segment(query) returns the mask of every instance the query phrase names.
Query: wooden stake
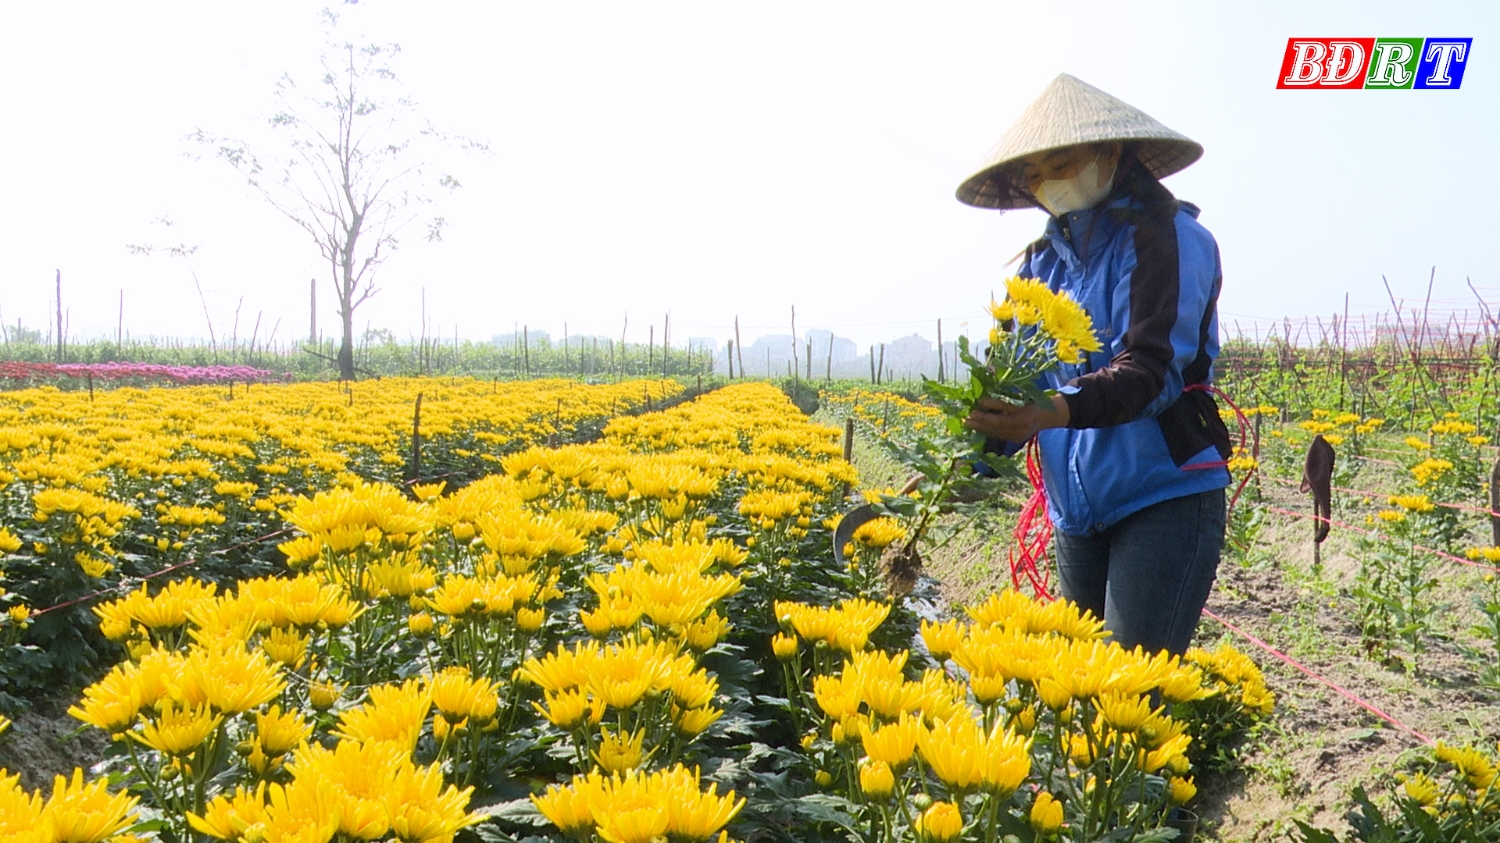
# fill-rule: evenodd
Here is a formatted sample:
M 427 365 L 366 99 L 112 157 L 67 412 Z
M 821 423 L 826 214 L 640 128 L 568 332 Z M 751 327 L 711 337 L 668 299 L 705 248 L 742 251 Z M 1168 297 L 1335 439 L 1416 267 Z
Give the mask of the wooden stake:
M 745 374 L 743 359 L 743 346 L 740 335 L 739 329 L 738 316 L 736 315 L 734 320 L 735 332 L 735 339 L 734 343 L 738 360 L 740 375 L 743 378 Z
M 945 379 L 944 352 L 943 347 L 941 319 L 937 319 L 937 326 L 938 371 L 937 376 L 939 383 L 943 383 Z
M 796 377 L 799 369 L 798 362 L 798 347 L 795 323 L 795 307 L 791 306 L 791 328 L 792 332 L 791 345 L 791 351 L 792 357 L 790 374 L 793 380 L 794 395 L 796 387 Z
M 1339 388 L 1340 401 L 1341 407 L 1343 399 L 1346 382 L 1348 320 L 1349 296 L 1346 290 L 1343 318 L 1340 324 L 1340 337 Z
M 846 463 L 852 462 L 852 454 L 854 431 L 854 420 L 852 416 L 848 416 L 845 422 L 843 448 L 843 458 Z M 846 482 L 843 485 L 843 496 L 847 498 L 850 491 L 850 485 Z
M 62 364 L 64 351 L 64 326 L 61 301 L 61 290 L 60 269 L 56 269 L 56 311 L 57 329 L 56 362 Z
M 1494 515 L 1495 512 L 1500 512 L 1500 459 L 1497 459 L 1490 476 L 1489 498 L 1491 514 L 1490 518 L 1492 531 L 1492 546 L 1500 546 L 1500 516 Z
M 420 413 L 423 393 L 419 392 L 415 400 L 412 447 L 412 464 L 409 482 L 414 484 L 421 477 L 421 449 L 420 426 Z M 350 394 L 352 403 L 352 390 Z

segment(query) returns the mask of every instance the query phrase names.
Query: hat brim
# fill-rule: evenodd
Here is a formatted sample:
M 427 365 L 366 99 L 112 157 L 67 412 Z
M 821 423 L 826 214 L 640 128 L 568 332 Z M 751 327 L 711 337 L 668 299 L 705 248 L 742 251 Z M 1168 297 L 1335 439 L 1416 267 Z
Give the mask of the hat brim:
M 1005 210 L 1039 207 L 1032 195 L 1013 183 L 1006 175 L 1006 170 L 1026 155 L 1018 155 L 1012 158 L 994 163 L 968 177 L 956 190 L 956 198 L 966 204 L 981 208 Z M 1203 155 L 1203 147 L 1198 143 L 1188 140 L 1153 138 L 1129 139 L 1111 138 L 1110 140 L 1122 140 L 1131 145 L 1140 164 L 1158 180 L 1180 171 L 1198 160 Z M 1081 144 L 1066 144 L 1037 152 L 1045 152 Z

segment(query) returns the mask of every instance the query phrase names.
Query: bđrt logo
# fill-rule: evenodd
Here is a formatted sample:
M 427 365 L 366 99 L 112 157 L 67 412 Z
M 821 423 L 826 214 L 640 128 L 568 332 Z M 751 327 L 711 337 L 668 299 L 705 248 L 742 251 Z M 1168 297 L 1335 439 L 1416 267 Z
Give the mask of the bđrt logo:
M 1471 50 L 1472 38 L 1289 38 L 1277 83 L 1277 89 L 1391 89 L 1459 89 Z

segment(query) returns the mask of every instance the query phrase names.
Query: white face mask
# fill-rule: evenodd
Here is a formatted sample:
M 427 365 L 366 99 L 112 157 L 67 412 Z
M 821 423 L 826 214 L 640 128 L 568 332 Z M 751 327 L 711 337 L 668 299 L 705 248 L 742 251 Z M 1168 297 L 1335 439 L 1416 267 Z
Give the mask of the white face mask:
M 1097 156 L 1072 178 L 1048 180 L 1042 182 L 1035 191 L 1035 197 L 1054 217 L 1091 207 L 1103 199 L 1110 191 L 1114 174 L 1113 164 L 1108 173 L 1101 176 L 1098 166 L 1099 156 Z

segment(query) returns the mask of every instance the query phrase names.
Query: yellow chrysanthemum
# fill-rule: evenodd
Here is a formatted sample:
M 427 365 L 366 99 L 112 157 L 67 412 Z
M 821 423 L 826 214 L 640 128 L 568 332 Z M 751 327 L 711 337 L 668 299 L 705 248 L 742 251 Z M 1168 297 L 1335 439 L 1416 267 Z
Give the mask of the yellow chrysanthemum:
M 951 802 L 935 802 L 913 821 L 913 830 L 921 840 L 944 843 L 958 839 L 963 830 L 964 822 L 959 806 Z
M 290 710 L 283 713 L 279 705 L 273 705 L 268 710 L 256 713 L 256 737 L 261 747 L 271 755 L 282 755 L 302 744 L 312 732 L 312 726 L 297 710 Z
M 643 760 L 642 745 L 645 735 L 645 730 L 640 730 L 631 735 L 627 735 L 622 732 L 612 732 L 606 727 L 600 729 L 599 749 L 593 753 L 593 757 L 603 770 L 610 773 L 623 773 L 637 768 Z
M 217 729 L 223 717 L 212 714 L 206 705 L 195 708 L 176 708 L 169 703 L 145 724 L 141 732 L 128 732 L 129 737 L 164 754 L 178 756 L 189 754 L 204 742 Z
M 478 723 L 485 723 L 494 717 L 498 707 L 498 684 L 482 678 L 472 678 L 467 668 L 456 666 L 445 669 L 432 678 L 429 690 L 432 703 L 451 725 L 471 717 Z
M 263 782 L 254 792 L 238 786 L 232 795 L 220 795 L 210 800 L 201 816 L 191 812 L 187 815 L 189 823 L 194 830 L 220 840 L 232 841 L 241 839 L 249 827 L 265 822 L 265 794 L 266 786 Z
M 897 720 L 887 723 L 879 728 L 865 732 L 862 740 L 865 753 L 872 760 L 883 763 L 897 769 L 904 767 L 914 756 L 918 738 L 923 729 L 921 717 L 903 713 Z
M 1036 797 L 1029 812 L 1029 822 L 1033 829 L 1041 835 L 1051 835 L 1057 833 L 1062 827 L 1064 817 L 1063 804 L 1046 791 L 1041 791 Z
M 1409 512 L 1420 513 L 1431 512 L 1435 507 L 1426 495 L 1397 495 L 1388 497 L 1388 503 L 1393 506 L 1398 506 Z
M 126 793 L 110 794 L 107 789 L 107 782 L 101 779 L 87 784 L 83 782 L 83 770 L 75 768 L 70 781 L 61 776 L 55 777 L 53 790 L 43 809 L 42 822 L 51 827 L 51 839 L 57 843 L 101 843 L 130 825 L 135 819 L 134 807 L 139 799 Z
M 1167 790 L 1169 801 L 1174 805 L 1182 805 L 1192 800 L 1197 793 L 1197 789 L 1192 778 L 1181 778 L 1173 776 L 1169 779 Z
M 882 761 L 867 759 L 860 764 L 859 771 L 859 777 L 860 789 L 867 797 L 884 800 L 890 797 L 894 790 L 895 780 L 893 772 L 889 765 Z

